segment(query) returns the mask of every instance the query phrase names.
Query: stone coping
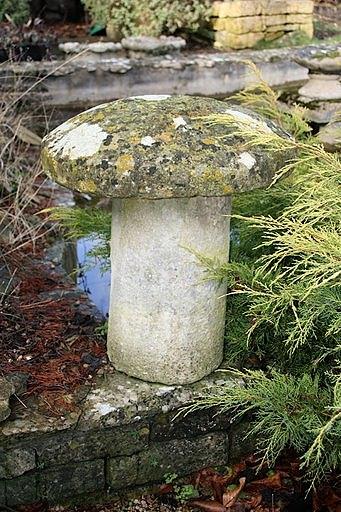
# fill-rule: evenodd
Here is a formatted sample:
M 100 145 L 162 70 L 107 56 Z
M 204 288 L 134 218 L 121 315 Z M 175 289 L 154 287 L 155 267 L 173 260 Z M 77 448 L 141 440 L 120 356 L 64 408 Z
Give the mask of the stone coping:
M 84 69 L 91 72 L 97 69 L 119 74 L 127 72 L 134 67 L 143 68 L 147 67 L 177 69 L 193 65 L 204 68 L 224 63 L 244 63 L 248 61 L 256 63 L 276 62 L 285 59 L 294 62 L 299 62 L 306 66 L 306 60 L 314 58 L 321 59 L 325 55 L 339 50 L 339 44 L 320 44 L 287 48 L 260 50 L 243 50 L 227 52 L 189 52 L 173 55 L 146 56 L 142 59 L 119 57 L 109 57 L 105 56 L 101 59 L 93 59 L 91 53 L 81 57 L 76 56 L 68 60 L 56 60 L 35 62 L 5 63 L 0 67 L 2 76 L 10 71 L 17 74 L 34 75 L 43 76 L 50 73 L 54 76 L 65 76 L 79 69 Z
M 78 409 L 64 417 L 48 417 L 33 406 L 19 412 L 9 419 L 0 424 L 0 445 L 5 442 L 35 434 L 72 429 L 89 430 L 101 427 L 112 427 L 140 421 L 142 418 L 151 417 L 161 412 L 166 413 L 172 412 L 188 405 L 206 390 L 219 385 L 226 385 L 230 386 L 241 385 L 241 381 L 235 378 L 226 369 L 222 368 L 194 384 L 181 386 L 168 386 L 161 384 L 145 382 L 128 376 L 119 372 L 98 377 L 96 383 L 91 387 L 84 386 L 77 392 Z

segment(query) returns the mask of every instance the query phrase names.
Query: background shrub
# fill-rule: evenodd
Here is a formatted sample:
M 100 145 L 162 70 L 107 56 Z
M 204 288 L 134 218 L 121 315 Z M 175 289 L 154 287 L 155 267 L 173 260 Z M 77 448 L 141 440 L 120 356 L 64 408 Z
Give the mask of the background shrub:
M 196 31 L 210 19 L 211 3 L 209 0 L 174 0 L 171 2 L 167 0 L 83 0 L 84 5 L 89 12 L 94 23 L 106 25 L 120 33 L 124 36 L 135 35 L 141 35 L 158 36 L 162 34 L 171 34 L 180 29 L 185 29 L 191 31 Z

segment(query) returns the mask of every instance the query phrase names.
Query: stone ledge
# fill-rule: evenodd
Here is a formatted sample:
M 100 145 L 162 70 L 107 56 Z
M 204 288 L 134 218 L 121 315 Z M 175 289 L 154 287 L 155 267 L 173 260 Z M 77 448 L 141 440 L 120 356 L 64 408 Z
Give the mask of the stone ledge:
M 221 384 L 232 386 L 241 385 L 240 381 L 232 378 L 228 372 L 216 371 L 210 376 L 195 384 L 184 386 L 167 386 L 142 382 L 117 372 L 100 378 L 92 388 L 85 390 L 78 412 L 66 418 L 50 418 L 28 409 L 22 412 L 16 411 L 17 416 L 5 422 L 0 431 L 0 505 L 15 506 L 45 500 L 51 503 L 63 503 L 73 499 L 80 503 L 88 494 L 104 495 L 113 491 L 125 492 L 126 488 L 152 484 L 163 480 L 165 473 L 170 472 L 185 475 L 207 466 L 227 464 L 229 452 L 230 418 L 228 414 L 214 415 L 212 411 L 197 412 L 186 415 L 178 415 L 179 409 L 189 404 L 206 389 Z
M 26 88 L 36 82 L 36 78 L 48 75 L 43 84 L 36 89 L 36 97 L 50 107 L 72 108 L 74 114 L 77 110 L 123 97 L 147 94 L 183 94 L 225 97 L 235 93 L 251 84 L 256 79 L 246 66 L 245 61 L 249 60 L 255 63 L 270 86 L 284 90 L 290 90 L 303 84 L 308 79 L 308 69 L 298 63 L 298 59 L 309 59 L 316 53 L 336 51 L 337 46 L 321 44 L 295 48 L 266 50 L 259 51 L 251 50 L 221 53 L 206 53 L 194 52 L 179 56 L 147 57 L 143 59 L 105 59 L 94 62 L 90 60 L 85 62 L 76 60 L 56 70 L 60 62 L 32 62 L 5 64 L 0 68 L 1 89 L 11 88 L 15 79 L 18 84 L 17 77 L 26 77 L 22 82 Z

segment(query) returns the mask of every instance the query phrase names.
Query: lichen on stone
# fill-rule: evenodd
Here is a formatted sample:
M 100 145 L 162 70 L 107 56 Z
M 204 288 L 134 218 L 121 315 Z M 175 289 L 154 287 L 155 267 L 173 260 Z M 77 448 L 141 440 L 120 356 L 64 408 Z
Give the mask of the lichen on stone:
M 247 110 L 235 105 L 228 108 L 225 102 L 209 98 L 163 95 L 128 98 L 97 106 L 74 117 L 49 134 L 43 141 L 42 160 L 44 169 L 54 180 L 72 189 L 100 196 L 113 197 L 138 197 L 152 199 L 175 197 L 220 196 L 268 185 L 274 173 L 284 162 L 285 156 L 272 154 L 263 147 L 249 149 L 247 153 L 241 153 L 240 148 L 244 141 L 233 136 L 234 126 L 218 125 L 210 126 L 201 120 L 206 115 L 233 113 L 236 118 L 251 120 L 256 130 L 259 125 L 287 136 L 272 123 Z

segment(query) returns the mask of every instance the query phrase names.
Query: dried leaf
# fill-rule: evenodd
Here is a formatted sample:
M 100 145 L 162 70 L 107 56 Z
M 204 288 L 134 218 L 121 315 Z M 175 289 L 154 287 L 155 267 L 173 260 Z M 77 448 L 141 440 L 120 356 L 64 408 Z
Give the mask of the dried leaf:
M 206 512 L 226 512 L 226 508 L 220 503 L 216 501 L 212 501 L 199 499 L 200 500 L 194 500 L 190 502 L 190 505 L 194 507 L 200 508 L 202 510 Z
M 20 125 L 16 128 L 15 132 L 16 136 L 22 141 L 28 144 L 33 145 L 40 146 L 41 144 L 42 139 L 36 134 L 27 128 L 21 125 Z
M 226 491 L 223 495 L 223 503 L 224 507 L 228 508 L 233 506 L 235 503 L 246 482 L 246 479 L 247 478 L 243 477 L 239 479 L 239 486 L 231 491 Z
M 263 479 L 257 480 L 254 481 L 249 484 L 248 485 L 248 489 L 253 488 L 251 489 L 256 489 L 260 487 L 267 487 L 273 489 L 279 489 L 285 487 L 282 482 L 282 477 L 288 477 L 288 475 L 289 474 L 278 471 L 276 472 L 270 476 Z

